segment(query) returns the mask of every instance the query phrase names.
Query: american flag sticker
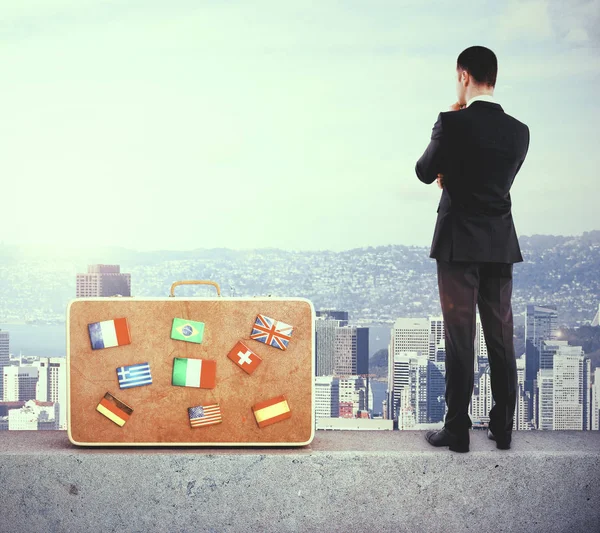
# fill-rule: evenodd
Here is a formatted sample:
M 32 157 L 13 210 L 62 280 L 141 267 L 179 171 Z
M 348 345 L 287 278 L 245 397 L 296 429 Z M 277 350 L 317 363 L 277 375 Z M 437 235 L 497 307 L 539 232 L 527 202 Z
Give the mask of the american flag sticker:
M 210 404 L 212 405 L 198 406 L 188 408 L 188 412 L 191 428 L 222 423 L 221 409 L 219 404 Z
M 134 364 L 134 365 L 119 367 L 116 369 L 120 388 L 122 389 L 146 385 L 152 384 L 152 380 L 149 363 Z
M 230 359 L 243 370 L 249 374 L 253 373 L 261 362 L 263 360 L 242 342 L 238 341 L 231 351 L 229 352 L 228 357 Z
M 115 319 L 88 324 L 89 333 L 92 349 L 101 349 L 126 345 L 131 343 L 128 323 L 126 318 L 119 318 Z
M 250 338 L 282 350 L 286 350 L 293 330 L 292 326 L 283 322 L 274 319 L 261 314 L 259 314 L 256 319 L 251 333 Z
M 119 426 L 123 426 L 132 414 L 133 409 L 107 392 L 98 405 L 96 409 L 101 413 Z

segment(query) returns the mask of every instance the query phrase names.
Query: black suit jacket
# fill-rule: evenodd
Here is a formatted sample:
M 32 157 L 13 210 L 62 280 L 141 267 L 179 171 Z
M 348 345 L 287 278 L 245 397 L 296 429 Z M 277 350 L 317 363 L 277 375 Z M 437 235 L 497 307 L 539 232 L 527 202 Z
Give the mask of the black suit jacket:
M 416 164 L 415 170 L 418 177 L 424 183 L 429 184 L 436 180 L 438 172 L 443 174 L 443 186 L 430 254 L 431 258 L 455 261 L 477 261 L 515 263 L 523 261 L 512 217 L 510 191 L 514 179 L 525 159 L 528 151 L 530 134 L 528 126 L 504 112 L 500 104 L 479 100 L 458 111 L 440 112 L 433 128 L 430 144 Z

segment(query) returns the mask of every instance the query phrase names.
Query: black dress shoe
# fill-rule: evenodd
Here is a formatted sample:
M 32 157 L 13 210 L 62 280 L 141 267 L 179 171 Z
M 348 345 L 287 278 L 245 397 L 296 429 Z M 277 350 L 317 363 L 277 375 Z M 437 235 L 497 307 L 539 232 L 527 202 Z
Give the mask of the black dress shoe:
M 487 435 L 489 439 L 496 441 L 496 445 L 497 449 L 510 449 L 511 437 L 496 438 L 492 431 L 488 428 L 488 432 Z
M 452 433 L 445 428 L 438 431 L 430 431 L 426 432 L 425 437 L 428 442 L 434 446 L 438 447 L 443 446 L 449 446 L 449 449 L 453 451 L 463 453 L 469 451 L 469 435 L 468 430 L 460 435 Z

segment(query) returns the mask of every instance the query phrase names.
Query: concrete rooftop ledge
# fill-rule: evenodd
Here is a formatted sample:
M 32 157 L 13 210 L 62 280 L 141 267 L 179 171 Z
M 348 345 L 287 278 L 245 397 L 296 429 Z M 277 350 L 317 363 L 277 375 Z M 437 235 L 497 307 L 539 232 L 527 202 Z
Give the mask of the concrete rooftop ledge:
M 600 432 L 514 432 L 512 450 L 497 450 L 484 431 L 471 430 L 471 452 L 459 455 L 444 448 L 432 448 L 424 439 L 424 431 L 318 431 L 312 445 L 299 448 L 84 448 L 71 445 L 65 431 L 0 431 L 0 484 L 3 501 L 0 523 L 0 532 L 197 532 L 370 532 L 536 532 L 597 532 L 600 522 Z

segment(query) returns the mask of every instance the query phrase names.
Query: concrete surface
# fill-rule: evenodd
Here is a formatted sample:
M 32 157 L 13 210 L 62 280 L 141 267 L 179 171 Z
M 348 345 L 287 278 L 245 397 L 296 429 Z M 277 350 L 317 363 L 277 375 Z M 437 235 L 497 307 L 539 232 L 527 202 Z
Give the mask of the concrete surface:
M 71 445 L 65 431 L 0 431 L 1 533 L 102 532 L 333 532 L 437 532 L 550 532 L 597 533 L 600 529 L 600 432 L 514 432 L 512 450 L 497 450 L 484 431 L 471 430 L 471 452 L 462 455 L 429 445 L 424 439 L 424 431 L 318 431 L 312 445 L 300 448 L 82 448 Z

